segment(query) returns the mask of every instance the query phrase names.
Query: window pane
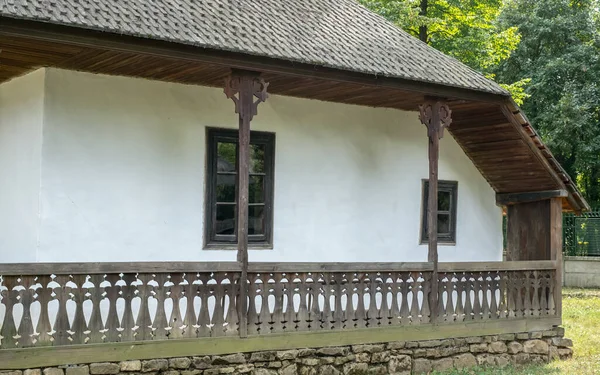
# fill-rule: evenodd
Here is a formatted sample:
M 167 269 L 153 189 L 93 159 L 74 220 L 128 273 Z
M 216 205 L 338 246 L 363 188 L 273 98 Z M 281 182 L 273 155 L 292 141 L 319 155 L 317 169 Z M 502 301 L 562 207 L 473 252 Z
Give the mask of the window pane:
M 260 205 L 261 206 L 250 206 L 249 209 L 248 234 L 251 235 L 264 234 L 264 206 Z
M 229 202 L 234 203 L 236 200 L 235 182 L 236 176 L 229 174 L 217 174 L 217 185 L 216 190 L 217 196 L 217 202 Z
M 225 143 L 219 142 L 217 146 L 218 161 L 217 162 L 217 172 L 236 172 L 236 143 Z
M 441 211 L 449 211 L 450 209 L 451 195 L 449 191 L 438 191 L 438 210 Z
M 218 204 L 216 211 L 216 234 L 225 235 L 231 235 L 235 233 L 235 214 L 237 207 L 235 204 L 227 205 L 222 205 Z
M 264 203 L 264 176 L 250 176 L 249 185 L 249 203 Z
M 438 234 L 450 234 L 450 214 L 438 214 Z
M 250 162 L 249 169 L 250 173 L 264 173 L 265 171 L 264 167 L 265 157 L 265 145 L 250 145 Z

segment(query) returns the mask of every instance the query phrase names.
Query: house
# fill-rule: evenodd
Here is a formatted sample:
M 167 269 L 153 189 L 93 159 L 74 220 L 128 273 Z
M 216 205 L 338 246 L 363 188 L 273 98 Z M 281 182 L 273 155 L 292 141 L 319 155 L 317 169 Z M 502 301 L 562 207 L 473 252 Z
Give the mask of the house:
M 504 88 L 426 45 L 352 1 L 211 0 L 65 1 L 0 2 L 0 369 L 50 369 L 48 374 L 110 374 L 122 371 L 155 371 L 193 369 L 207 373 L 358 373 L 365 370 L 365 357 L 377 373 L 417 373 L 450 366 L 517 363 L 569 357 L 568 340 L 561 339 L 561 275 L 562 211 L 587 211 L 588 204 Z M 507 261 L 503 262 L 502 209 L 507 214 Z M 416 347 L 434 348 L 421 357 L 414 352 Z M 473 354 L 467 342 L 483 342 Z M 516 342 L 509 354 L 505 345 Z

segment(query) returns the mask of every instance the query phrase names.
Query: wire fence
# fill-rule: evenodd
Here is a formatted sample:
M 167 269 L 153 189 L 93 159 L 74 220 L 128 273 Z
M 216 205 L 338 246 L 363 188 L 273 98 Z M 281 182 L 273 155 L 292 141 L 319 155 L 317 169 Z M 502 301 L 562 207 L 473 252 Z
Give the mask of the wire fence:
M 571 214 L 564 215 L 563 228 L 563 233 L 564 243 L 563 250 L 565 255 L 572 256 L 596 256 L 600 257 L 600 210 L 595 210 L 578 216 Z

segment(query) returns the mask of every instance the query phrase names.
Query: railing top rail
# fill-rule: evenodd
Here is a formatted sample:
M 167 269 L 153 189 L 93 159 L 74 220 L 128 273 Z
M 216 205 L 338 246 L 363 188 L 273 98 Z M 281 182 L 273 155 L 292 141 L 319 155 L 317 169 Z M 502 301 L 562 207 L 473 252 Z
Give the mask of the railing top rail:
M 514 261 L 478 262 L 439 262 L 439 272 L 456 272 L 479 271 L 522 271 L 547 270 L 556 269 L 558 265 L 556 261 L 547 260 L 543 261 Z
M 29 275 L 70 274 L 88 274 L 123 273 L 169 273 L 182 272 L 186 273 L 203 272 L 237 272 L 241 271 L 240 265 L 236 262 L 104 262 L 68 263 L 0 263 L 0 275 Z
M 158 273 L 181 272 L 241 272 L 240 265 L 236 262 L 116 262 L 112 263 L 100 262 L 92 263 L 16 263 L 0 264 L 0 275 L 66 274 L 80 274 L 84 273 L 91 274 L 116 273 Z M 250 263 L 248 271 L 255 273 L 280 272 L 363 272 L 412 271 L 432 271 L 432 263 L 426 262 L 373 263 L 334 263 L 298 262 L 261 262 L 259 263 Z
M 111 263 L 105 262 L 99 263 L 10 263 L 0 264 L 0 275 L 81 274 L 128 273 L 164 273 L 183 272 L 187 273 L 200 272 L 241 272 L 240 265 L 236 262 L 115 262 Z M 291 263 L 283 262 L 263 262 L 261 263 L 250 263 L 248 271 L 255 273 L 288 272 L 395 272 L 410 271 L 421 272 L 430 271 L 434 268 L 432 262 L 400 262 L 380 263 L 376 262 L 360 263 L 326 263 L 308 262 L 304 263 L 296 262 Z M 512 261 L 510 262 L 440 262 L 439 267 L 439 272 L 498 271 L 543 270 L 556 269 L 558 264 L 554 261 Z
M 429 262 L 392 262 L 388 263 L 380 262 L 352 263 L 337 263 L 331 262 L 327 263 L 307 262 L 300 263 L 300 262 L 289 263 L 285 262 L 263 262 L 261 263 L 249 263 L 249 272 L 261 273 L 278 272 L 387 272 L 410 271 L 431 271 L 433 268 L 433 263 Z

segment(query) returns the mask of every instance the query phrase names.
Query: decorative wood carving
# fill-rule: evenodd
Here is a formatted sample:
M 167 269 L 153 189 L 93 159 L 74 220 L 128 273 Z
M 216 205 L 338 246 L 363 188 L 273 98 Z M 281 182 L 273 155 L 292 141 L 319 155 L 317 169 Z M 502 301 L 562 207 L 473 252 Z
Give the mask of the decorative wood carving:
M 260 77 L 259 73 L 239 70 L 233 70 L 230 76 L 226 79 L 224 92 L 228 98 L 232 99 L 235 105 L 235 112 L 239 114 L 238 182 L 237 217 L 238 261 L 241 266 L 241 280 L 247 280 L 248 258 L 248 212 L 250 140 L 250 123 L 252 119 L 258 112 L 258 105 L 266 100 L 268 96 L 267 91 L 268 84 Z M 240 294 L 238 309 L 240 328 L 239 332 L 241 337 L 247 337 L 247 286 L 245 282 L 239 290 Z
M 226 77 L 224 92 L 228 98 L 233 100 L 235 107 L 235 113 L 239 114 L 241 118 L 247 119 L 247 121 L 251 121 L 254 116 L 258 114 L 258 104 L 265 102 L 269 95 L 267 89 L 269 84 L 260 77 L 260 73 L 237 70 L 233 70 L 230 76 Z
M 437 135 L 439 139 L 443 138 L 443 130 L 449 127 L 452 121 L 451 116 L 452 112 L 446 103 L 432 100 L 433 101 L 428 101 L 419 106 L 420 114 L 420 120 L 428 129 L 428 136 L 431 137 Z
M 439 141 L 443 136 L 443 130 L 451 124 L 451 111 L 446 103 L 436 100 L 430 100 L 419 106 L 420 112 L 420 120 L 427 127 L 429 143 L 428 149 L 429 165 L 429 180 L 428 203 L 427 215 L 428 231 L 428 260 L 434 264 L 432 281 L 433 279 L 432 291 L 438 291 L 438 269 L 437 229 L 438 203 L 437 199 L 438 191 L 438 172 L 439 150 Z M 433 292 L 429 294 L 430 306 L 438 306 L 439 302 L 437 299 L 438 293 Z M 438 308 L 432 311 L 431 321 L 436 322 L 437 318 Z

